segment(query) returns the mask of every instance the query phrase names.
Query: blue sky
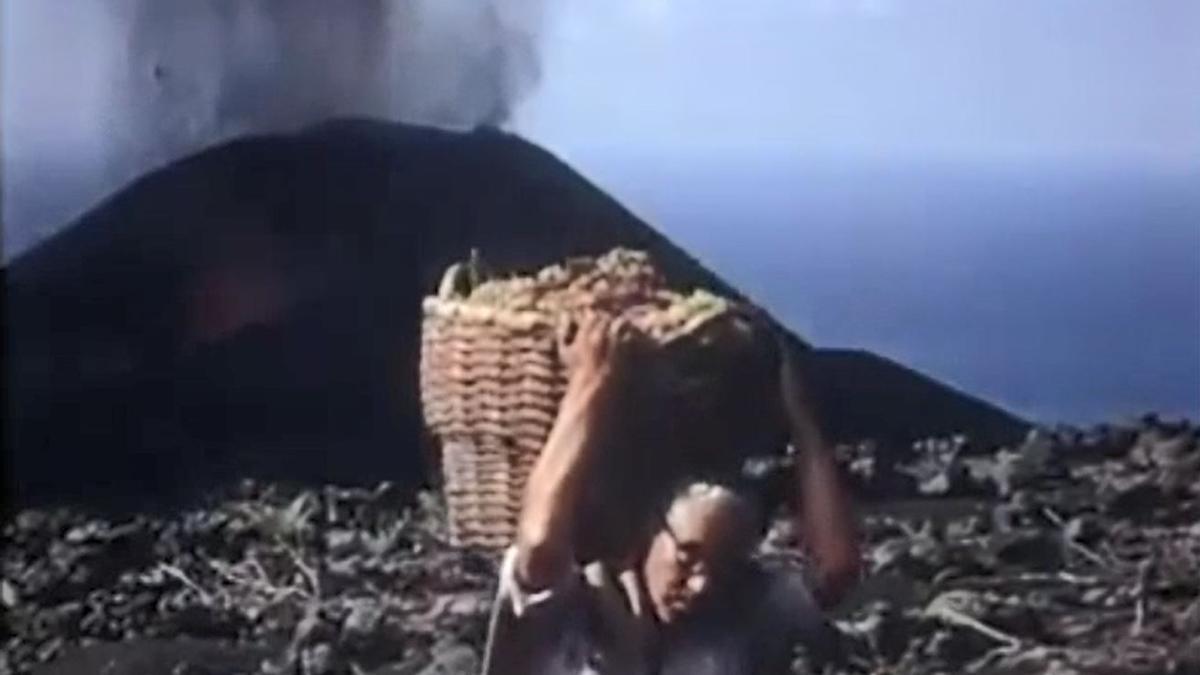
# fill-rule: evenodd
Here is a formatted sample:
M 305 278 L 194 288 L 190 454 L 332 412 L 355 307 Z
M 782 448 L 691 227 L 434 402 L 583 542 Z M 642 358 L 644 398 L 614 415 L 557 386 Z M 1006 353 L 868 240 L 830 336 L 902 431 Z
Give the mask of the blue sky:
M 548 18 L 542 84 L 520 112 L 517 128 L 558 151 L 585 161 L 605 155 L 708 157 L 784 155 L 822 161 L 855 158 L 1162 164 L 1200 163 L 1200 3 L 1188 0 L 777 0 L 682 2 L 674 0 L 576 0 L 558 5 Z

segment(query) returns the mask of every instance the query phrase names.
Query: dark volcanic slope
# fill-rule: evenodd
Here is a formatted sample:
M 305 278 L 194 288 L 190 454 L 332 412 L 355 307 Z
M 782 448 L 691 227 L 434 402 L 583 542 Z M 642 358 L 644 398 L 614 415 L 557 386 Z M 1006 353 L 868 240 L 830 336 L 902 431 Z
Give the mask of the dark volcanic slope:
M 813 385 L 819 392 L 825 414 L 824 422 L 830 435 L 843 441 L 868 437 L 902 442 L 914 439 L 964 434 L 983 444 L 1005 442 L 1021 431 L 1011 414 L 1000 408 L 975 398 L 886 358 L 863 350 L 837 349 L 816 349 L 810 376 Z
M 463 134 L 375 122 L 332 122 L 296 135 L 242 139 L 180 161 L 139 180 L 42 245 L 13 261 L 6 270 L 9 352 L 6 439 L 19 496 L 32 498 L 125 496 L 135 500 L 179 495 L 185 488 L 243 474 L 309 480 L 413 479 L 420 466 L 420 423 L 415 382 L 420 301 L 447 265 L 478 246 L 497 269 L 539 266 L 569 254 L 594 253 L 618 244 L 650 249 L 675 281 L 733 293 L 722 281 L 554 157 L 514 136 L 487 130 Z M 860 356 L 817 353 L 822 386 L 832 394 L 826 422 L 841 437 L 886 435 L 896 440 L 947 430 L 986 430 L 1004 438 L 1022 432 L 1022 421 L 909 372 Z M 927 394 L 916 407 L 902 402 L 908 384 Z M 871 384 L 875 373 L 889 382 L 885 395 Z

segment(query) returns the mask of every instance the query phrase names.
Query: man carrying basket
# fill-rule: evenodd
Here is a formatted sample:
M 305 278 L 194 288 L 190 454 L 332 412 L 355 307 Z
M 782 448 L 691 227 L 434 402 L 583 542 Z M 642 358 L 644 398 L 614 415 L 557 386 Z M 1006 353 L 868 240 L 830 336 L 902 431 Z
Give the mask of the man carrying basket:
M 505 554 L 484 664 L 484 675 L 584 673 L 727 675 L 788 672 L 793 646 L 802 641 L 816 654 L 836 642 L 820 611 L 837 600 L 857 577 L 860 561 L 849 499 L 838 477 L 835 462 L 815 423 L 793 352 L 780 341 L 780 393 L 796 458 L 794 485 L 799 529 L 812 560 L 812 576 L 790 568 L 771 569 L 749 557 L 766 531 L 767 506 L 735 476 L 683 476 L 668 498 L 641 510 L 642 494 L 621 494 L 636 482 L 619 484 L 601 449 L 607 437 L 623 425 L 621 398 L 638 376 L 634 365 L 641 338 L 628 322 L 587 313 L 572 335 L 560 334 L 559 349 L 568 370 L 568 386 L 556 420 L 526 486 L 515 542 Z M 631 516 L 630 503 L 644 512 Z M 610 477 L 597 487 L 596 475 Z

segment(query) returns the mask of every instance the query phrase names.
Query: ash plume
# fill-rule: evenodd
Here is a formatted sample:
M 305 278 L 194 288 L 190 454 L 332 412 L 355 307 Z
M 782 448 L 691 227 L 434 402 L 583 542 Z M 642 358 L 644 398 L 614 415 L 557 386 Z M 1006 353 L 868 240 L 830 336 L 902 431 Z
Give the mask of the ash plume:
M 125 137 L 159 160 L 233 134 L 285 130 L 335 116 L 360 115 L 454 127 L 505 123 L 517 101 L 537 80 L 536 40 L 542 9 L 534 0 L 359 0 L 332 3 L 325 0 L 265 0 L 164 2 L 160 0 L 140 0 L 131 7 L 125 81 L 118 104 Z
M 539 80 L 538 42 L 545 11 L 540 0 L 106 0 L 67 14 L 37 3 L 16 4 L 7 15 L 13 31 L 30 31 L 18 56 L 36 70 L 42 62 L 47 72 L 26 87 L 36 90 L 16 113 L 25 119 L 6 125 L 6 136 L 26 139 L 5 151 L 5 257 L 32 243 L 34 227 L 42 237 L 131 179 L 180 157 L 237 135 L 287 131 L 337 116 L 362 116 L 456 128 L 506 124 L 516 104 Z M 34 110 L 61 102 L 76 109 L 68 143 L 44 116 L 63 117 L 63 110 Z

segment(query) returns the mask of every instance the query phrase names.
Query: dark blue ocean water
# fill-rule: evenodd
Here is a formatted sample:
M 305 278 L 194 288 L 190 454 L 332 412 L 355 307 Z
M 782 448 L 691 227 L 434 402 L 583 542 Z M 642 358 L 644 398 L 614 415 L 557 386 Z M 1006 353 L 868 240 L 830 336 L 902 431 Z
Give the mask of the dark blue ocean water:
M 583 169 L 602 186 L 819 345 L 866 347 L 1042 422 L 1089 423 L 1117 420 L 1147 411 L 1200 418 L 1200 171 L 932 165 L 826 166 L 758 162 L 615 163 Z

